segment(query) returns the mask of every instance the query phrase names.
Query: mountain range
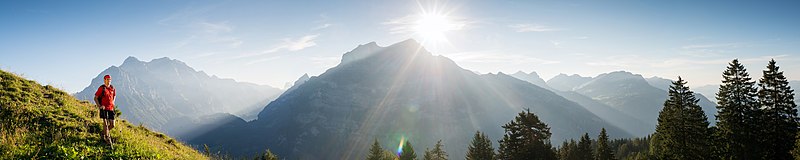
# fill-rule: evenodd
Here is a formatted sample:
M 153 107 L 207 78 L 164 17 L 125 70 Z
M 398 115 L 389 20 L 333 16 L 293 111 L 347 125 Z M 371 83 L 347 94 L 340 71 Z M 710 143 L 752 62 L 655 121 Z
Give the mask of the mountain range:
M 417 153 L 422 153 L 422 148 L 433 146 L 437 140 L 442 140 L 448 153 L 453 157 L 462 157 L 475 131 L 484 132 L 496 141 L 503 135 L 502 125 L 511 121 L 516 114 L 526 109 L 530 109 L 551 127 L 553 143 L 559 143 L 565 139 L 578 137 L 584 133 L 597 135 L 602 128 L 606 128 L 612 137 L 632 137 L 630 133 L 597 116 L 579 104 L 564 98 L 549 90 L 501 73 L 480 75 L 462 68 L 446 57 L 433 55 L 422 47 L 414 40 L 407 40 L 383 48 L 374 42 L 361 45 L 343 55 L 341 63 L 318 76 L 312 76 L 302 84 L 294 86 L 264 108 L 259 114 L 257 120 L 249 122 L 236 120 L 198 136 L 187 142 L 198 145 L 220 146 L 222 152 L 237 155 L 246 155 L 267 149 L 291 159 L 362 159 L 375 139 L 380 140 L 386 149 L 397 145 L 400 139 L 408 139 L 417 149 Z
M 640 75 L 622 71 L 618 71 L 601 74 L 596 77 L 585 77 L 575 74 L 572 75 L 560 74 L 545 82 L 534 72 L 529 73 L 519 72 L 511 75 L 515 77 L 524 80 L 541 87 L 547 88 L 563 97 L 580 104 L 587 109 L 600 117 L 633 134 L 638 137 L 642 137 L 652 133 L 654 131 L 657 117 L 659 112 L 663 106 L 663 101 L 667 99 L 667 91 L 673 80 L 658 77 L 644 78 Z M 696 93 L 695 95 L 700 100 L 698 103 L 703 109 L 710 122 L 713 126 L 715 120 L 714 115 L 716 112 L 715 104 L 707 99 L 704 95 Z
M 98 87 L 103 84 L 103 75 L 111 75 L 112 83 L 117 92 L 116 108 L 123 113 L 122 117 L 136 124 L 142 124 L 151 128 L 183 139 L 183 135 L 187 133 L 192 129 L 180 126 L 185 121 L 198 118 L 207 115 L 221 113 L 229 113 L 247 119 L 255 119 L 256 113 L 283 91 L 279 89 L 264 85 L 258 85 L 250 83 L 238 82 L 231 79 L 222 79 L 215 76 L 210 76 L 202 71 L 197 71 L 181 61 L 164 57 L 147 62 L 141 61 L 134 57 L 127 57 L 119 67 L 112 66 L 98 74 L 85 89 L 75 94 L 77 98 L 93 102 L 94 94 Z
M 409 139 L 420 153 L 439 139 L 443 141 L 451 157 L 462 157 L 474 131 L 486 132 L 495 142 L 503 135 L 501 126 L 511 120 L 518 112 L 529 109 L 551 127 L 553 144 L 558 144 L 566 139 L 576 138 L 585 133 L 597 135 L 601 128 L 606 128 L 612 138 L 644 137 L 654 132 L 658 114 L 662 107 L 672 80 L 659 77 L 644 78 L 640 75 L 624 71 L 609 72 L 594 77 L 560 74 L 546 81 L 535 72 L 481 74 L 464 69 L 446 57 L 434 55 L 413 40 L 408 40 L 384 47 L 374 42 L 361 45 L 343 55 L 340 64 L 317 76 L 305 74 L 292 83 L 287 83 L 285 92 L 273 87 L 219 78 L 194 69 L 180 61 L 164 57 L 146 63 L 130 56 L 118 67 L 109 67 L 92 80 L 92 84 L 74 96 L 90 101 L 104 74 L 111 75 L 120 98 L 117 103 L 125 118 L 136 124 L 143 124 L 158 131 L 165 132 L 195 146 L 209 145 L 210 149 L 232 155 L 252 155 L 268 149 L 288 159 L 361 159 L 375 138 L 386 148 L 391 148 L 399 143 L 399 139 Z M 715 104 L 704 95 L 713 95 L 715 86 L 703 86 L 693 90 L 710 123 L 714 124 Z M 798 86 L 799 81 L 791 81 L 789 85 Z
M 540 78 L 536 72 L 525 73 L 521 71 L 511 75 L 514 77 L 531 83 L 541 87 L 549 89 L 553 92 L 569 100 L 579 104 L 596 115 L 616 126 L 618 126 L 622 129 L 638 137 L 642 137 L 652 133 L 650 124 L 638 119 L 619 110 L 587 96 L 574 91 L 563 91 L 550 87 L 547 82 Z M 561 78 L 554 78 L 549 82 L 563 84 L 558 88 L 573 88 L 578 85 L 577 82 L 572 82 L 562 83 L 559 81 L 569 81 L 571 77 L 562 74 Z M 591 79 L 582 78 L 578 75 L 573 75 L 572 78 L 589 80 Z

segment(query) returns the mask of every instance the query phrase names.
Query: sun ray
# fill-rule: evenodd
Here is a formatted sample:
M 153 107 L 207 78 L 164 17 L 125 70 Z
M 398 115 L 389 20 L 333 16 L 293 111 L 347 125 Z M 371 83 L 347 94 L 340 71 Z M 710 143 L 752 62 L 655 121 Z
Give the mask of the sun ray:
M 423 4 L 419 1 L 416 2 L 420 10 L 416 17 L 416 19 L 413 23 L 411 28 L 413 32 L 412 37 L 416 37 L 420 39 L 422 44 L 434 44 L 428 47 L 436 47 L 441 43 L 450 43 L 447 37 L 447 33 L 460 30 L 464 27 L 464 23 L 457 21 L 451 16 L 452 10 L 445 11 L 446 4 L 441 4 L 436 1 L 432 1 L 428 4 Z

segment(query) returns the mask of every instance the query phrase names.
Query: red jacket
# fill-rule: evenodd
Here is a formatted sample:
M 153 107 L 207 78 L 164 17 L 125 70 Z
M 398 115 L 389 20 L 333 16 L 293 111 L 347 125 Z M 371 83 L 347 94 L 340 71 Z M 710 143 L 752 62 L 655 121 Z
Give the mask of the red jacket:
M 95 94 L 96 97 L 99 97 L 100 101 L 100 105 L 106 107 L 103 109 L 108 110 L 113 110 L 114 108 L 114 101 L 116 94 L 116 93 L 114 88 L 112 84 L 110 87 L 105 87 L 105 85 L 101 85 L 98 89 Z

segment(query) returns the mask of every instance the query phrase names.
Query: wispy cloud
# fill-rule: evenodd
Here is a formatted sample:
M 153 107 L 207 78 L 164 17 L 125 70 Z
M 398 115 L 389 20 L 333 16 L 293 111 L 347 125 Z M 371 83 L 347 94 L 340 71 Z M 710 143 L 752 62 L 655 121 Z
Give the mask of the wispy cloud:
M 324 29 L 328 28 L 332 26 L 333 25 L 329 23 L 325 23 L 323 24 L 322 24 L 318 26 L 311 29 L 313 31 L 321 30 Z
M 553 27 L 544 25 L 536 24 L 532 24 L 526 23 L 524 24 L 514 24 L 507 26 L 513 29 L 517 32 L 546 32 L 561 31 L 565 29 Z
M 181 32 L 185 32 L 186 36 L 187 37 L 175 43 L 174 48 L 182 48 L 191 45 L 223 45 L 223 47 L 234 48 L 238 48 L 245 42 L 235 34 L 235 26 L 225 21 L 218 22 L 208 21 L 200 17 L 201 14 L 211 9 L 212 8 L 187 8 L 158 21 L 158 23 L 164 26 L 174 28 Z
M 197 37 L 202 38 L 200 43 L 211 43 L 222 44 L 228 47 L 233 48 L 238 48 L 245 42 L 233 34 L 235 27 L 227 22 L 216 22 L 200 21 L 191 24 L 190 27 L 195 29 L 194 30 L 191 36 L 190 40 L 196 40 Z M 180 46 L 187 45 L 185 44 Z
M 289 51 L 296 51 L 304 49 L 310 47 L 316 46 L 316 43 L 313 41 L 320 35 L 318 34 L 314 35 L 307 35 L 296 39 L 292 39 L 286 38 L 282 40 L 284 41 L 271 49 L 265 50 L 264 53 L 270 53 L 285 49 Z
M 180 32 L 185 32 L 186 36 L 187 37 L 175 43 L 174 48 L 182 48 L 191 45 L 202 45 L 206 46 L 211 45 L 223 45 L 220 47 L 234 48 L 238 48 L 246 42 L 237 36 L 235 32 L 236 29 L 234 25 L 226 21 L 210 21 L 205 18 L 205 16 L 208 12 L 217 8 L 216 4 L 207 6 L 197 7 L 187 7 L 177 11 L 157 21 L 158 24 L 175 29 Z
M 316 31 L 326 29 L 334 25 L 329 21 L 331 21 L 329 16 L 326 15 L 328 14 L 323 13 L 321 14 L 319 14 L 319 18 L 318 19 L 313 21 L 313 23 L 318 24 L 320 24 L 315 27 L 311 28 L 311 31 Z
M 315 41 L 319 34 L 313 35 L 308 35 L 294 39 L 289 38 L 285 38 L 280 42 L 276 44 L 269 48 L 257 53 L 245 54 L 234 57 L 232 58 L 235 59 L 246 58 L 260 56 L 284 50 L 289 51 L 298 51 L 307 48 L 312 47 L 317 45 Z

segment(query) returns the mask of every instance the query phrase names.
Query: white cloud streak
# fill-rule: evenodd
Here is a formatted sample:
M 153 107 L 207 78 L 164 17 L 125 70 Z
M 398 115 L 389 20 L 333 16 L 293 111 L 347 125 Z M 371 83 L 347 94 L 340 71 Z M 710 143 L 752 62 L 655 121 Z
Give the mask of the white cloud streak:
M 319 35 L 317 34 L 315 35 L 307 35 L 297 39 L 291 40 L 293 39 L 286 38 L 282 40 L 284 41 L 271 49 L 266 50 L 262 53 L 269 53 L 276 52 L 280 50 L 285 49 L 289 51 L 296 51 L 304 49 L 310 47 L 316 46 L 316 44 L 314 41 Z
M 321 30 L 324 29 L 328 28 L 332 26 L 333 25 L 329 23 L 325 23 L 311 29 L 313 31 Z
M 284 50 L 289 51 L 298 51 L 307 48 L 312 47 L 317 45 L 315 41 L 319 34 L 313 35 L 307 35 L 296 39 L 286 38 L 282 39 L 282 42 L 279 43 L 268 49 L 266 49 L 258 53 L 247 54 L 241 55 L 234 57 L 234 59 L 246 58 L 264 55 L 277 52 Z

